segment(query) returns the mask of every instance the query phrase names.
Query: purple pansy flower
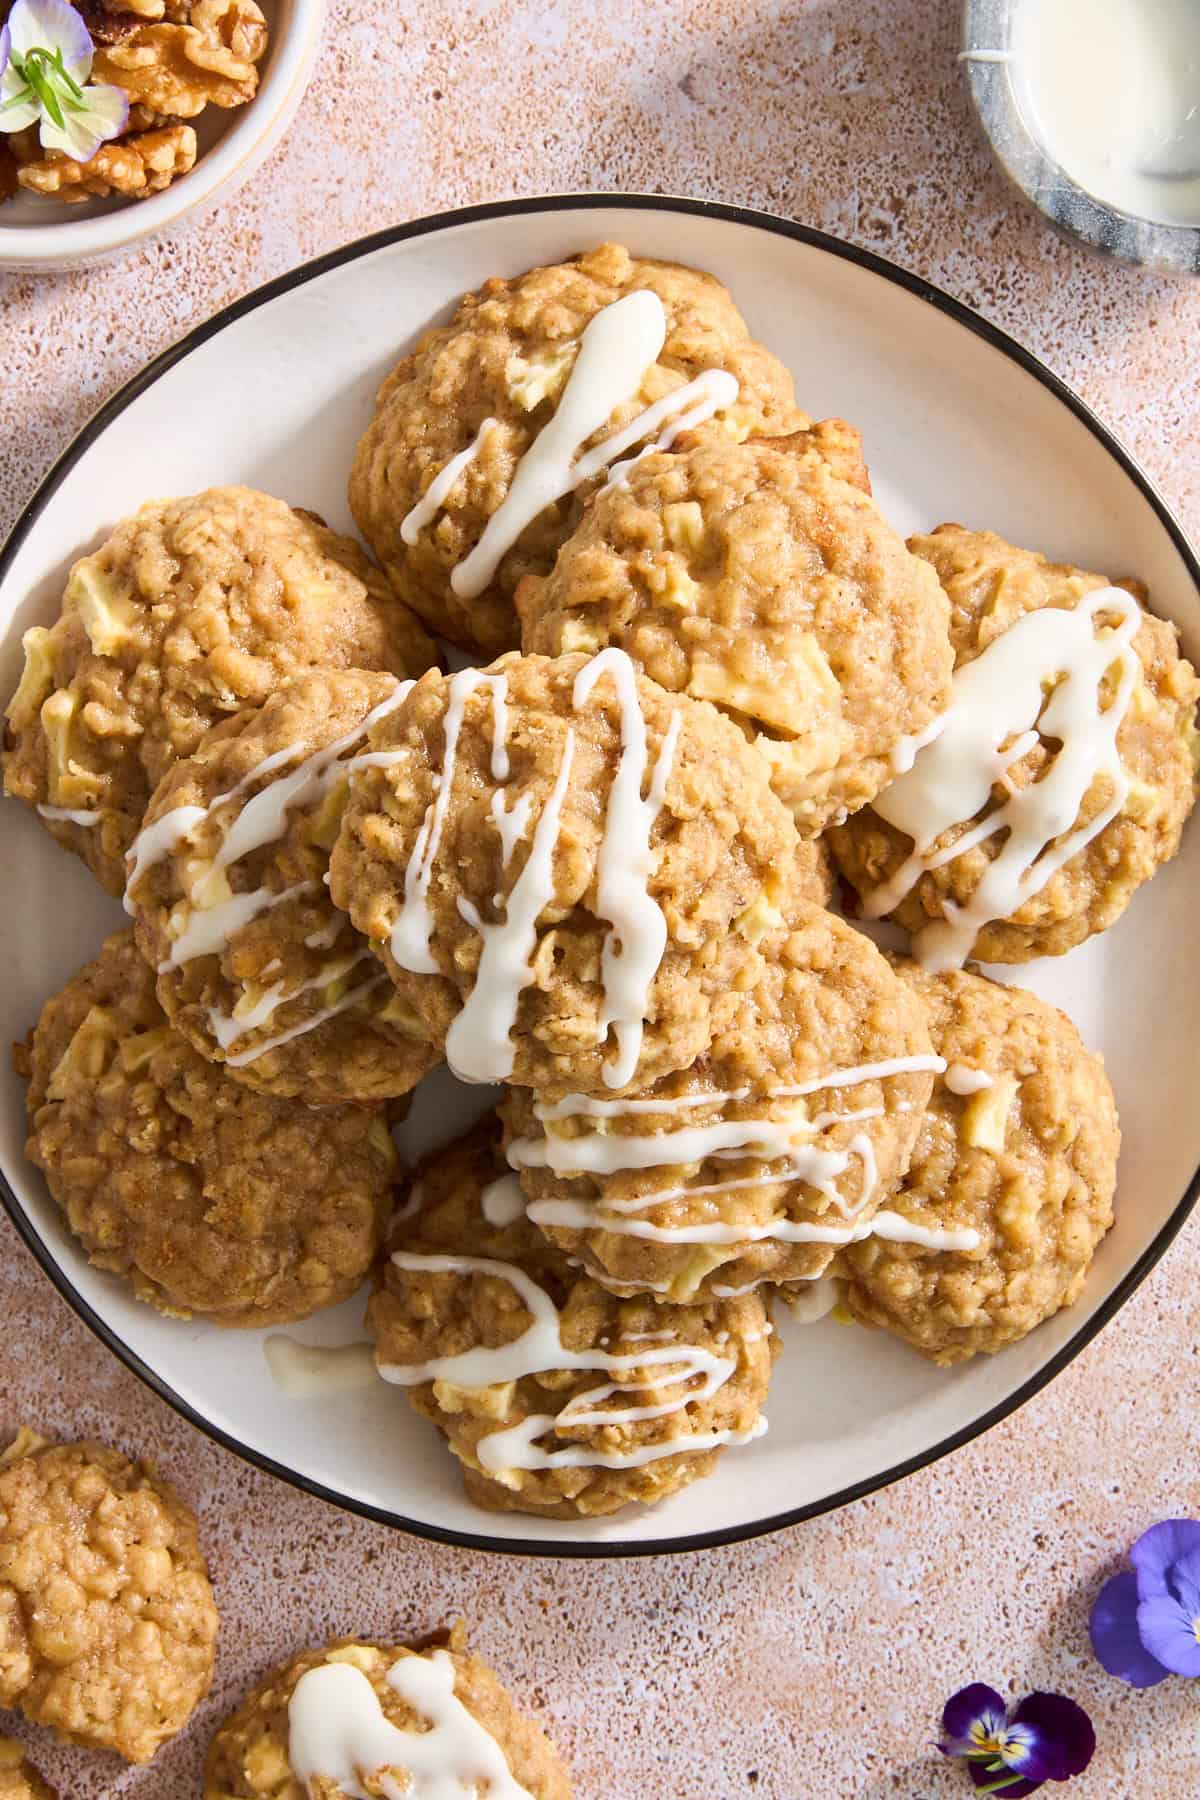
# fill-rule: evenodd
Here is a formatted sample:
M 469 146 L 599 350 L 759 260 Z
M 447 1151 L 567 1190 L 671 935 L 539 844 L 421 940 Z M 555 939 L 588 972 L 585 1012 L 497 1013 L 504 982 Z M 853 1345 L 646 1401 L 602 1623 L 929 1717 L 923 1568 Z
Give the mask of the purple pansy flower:
M 81 17 L 66 0 L 15 0 L 0 36 L 0 131 L 14 133 L 37 123 L 42 148 L 62 151 L 81 163 L 91 160 L 102 142 L 115 137 L 128 122 L 128 98 L 120 88 L 104 84 L 87 84 L 93 61 L 93 43 Z
M 971 1780 L 980 1792 L 1002 1794 L 1012 1800 L 1032 1793 L 1047 1781 L 1062 1782 L 1085 1769 L 1095 1750 L 1095 1734 L 1087 1714 L 1075 1702 L 1063 1696 L 1041 1692 L 1030 1693 L 1010 1713 L 1000 1695 L 984 1683 L 972 1683 L 951 1697 L 941 1719 L 945 1736 L 937 1746 L 944 1755 L 965 1760 Z
M 1189 1677 L 1200 1675 L 1200 1521 L 1170 1518 L 1150 1528 L 1134 1543 L 1129 1556 L 1135 1567 L 1110 1579 L 1101 1590 L 1091 1614 L 1090 1632 L 1093 1649 L 1104 1668 L 1136 1688 L 1149 1687 L 1173 1673 Z

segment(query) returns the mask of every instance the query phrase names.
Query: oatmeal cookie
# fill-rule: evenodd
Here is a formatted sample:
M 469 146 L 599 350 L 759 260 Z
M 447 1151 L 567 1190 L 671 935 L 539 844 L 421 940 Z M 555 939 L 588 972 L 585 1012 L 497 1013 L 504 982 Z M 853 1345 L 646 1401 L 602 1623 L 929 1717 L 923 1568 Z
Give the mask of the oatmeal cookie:
M 40 1441 L 26 1454 L 21 1442 L 0 1460 L 0 1706 L 18 1707 L 27 1718 L 89 1748 L 113 1750 L 132 1762 L 145 1763 L 184 1726 L 211 1684 L 218 1619 L 192 1508 L 152 1468 L 94 1442 L 52 1446 Z M 27 1791 L 36 1796 L 50 1793 L 37 1779 Z
M 1120 1134 L 1113 1096 L 1100 1058 L 1088 1052 L 1068 1017 L 1032 994 L 964 971 L 931 976 L 909 962 L 897 964 L 905 984 L 927 1009 L 933 1041 L 949 1066 L 934 1088 L 907 1174 L 887 1206 L 916 1227 L 977 1233 L 979 1242 L 973 1249 L 931 1250 L 916 1244 L 872 1239 L 849 1247 L 839 1261 L 847 1307 L 861 1322 L 887 1329 L 936 1362 L 948 1365 L 1014 1343 L 1079 1296 L 1096 1248 L 1112 1223 Z
M 408 1386 L 412 1404 L 437 1425 L 462 1464 L 467 1494 L 486 1508 L 568 1518 L 605 1515 L 633 1502 L 652 1504 L 711 1471 L 723 1446 L 747 1442 L 765 1429 L 760 1414 L 769 1383 L 773 1344 L 768 1314 L 760 1295 L 666 1307 L 649 1297 L 617 1298 L 581 1273 L 525 1220 L 519 1188 L 505 1169 L 495 1117 L 418 1168 L 408 1205 L 398 1215 L 378 1290 L 369 1302 L 368 1321 L 382 1375 Z
M 948 702 L 953 659 L 948 633 L 949 607 L 928 564 L 910 553 L 869 496 L 832 471 L 814 432 L 773 441 L 700 442 L 638 461 L 623 481 L 598 494 L 546 577 L 525 576 L 515 594 L 526 650 L 551 655 L 618 645 L 661 687 L 715 703 L 746 727 L 772 764 L 776 790 L 792 808 L 801 831 L 812 835 L 868 802 L 890 777 L 890 755 L 902 738 L 923 731 Z
M 338 1800 L 379 1771 L 374 1759 L 381 1718 L 398 1734 L 392 1741 L 396 1761 L 387 1765 L 399 1792 L 412 1790 L 447 1792 L 461 1781 L 500 1800 L 519 1791 L 531 1800 L 572 1800 L 569 1774 L 539 1724 L 518 1709 L 489 1665 L 469 1652 L 462 1623 L 410 1646 L 346 1638 L 300 1653 L 266 1676 L 217 1731 L 207 1757 L 204 1800 L 306 1800 L 310 1792 Z M 442 1761 L 413 1763 L 403 1737 L 416 1732 L 416 1742 L 440 1725 L 452 1732 Z M 360 1747 L 347 1738 L 345 1724 L 360 1717 L 366 1730 Z M 341 1727 L 325 1735 L 324 1720 L 341 1720 Z
M 126 855 L 154 787 L 176 759 L 194 753 L 208 725 L 267 699 L 284 680 L 309 669 L 350 667 L 415 676 L 436 660 L 433 644 L 351 539 L 340 537 L 311 516 L 250 488 L 226 486 L 186 499 L 151 502 L 117 527 L 102 548 L 73 565 L 58 622 L 25 632 L 26 669 L 10 703 L 3 765 L 5 791 L 36 807 L 55 837 L 80 855 L 111 894 L 123 891 Z
M 332 895 L 383 957 L 400 993 L 412 1003 L 456 1072 L 468 1080 L 514 1080 L 556 1094 L 651 1078 L 688 1064 L 708 1047 L 714 998 L 751 977 L 754 959 L 737 923 L 763 896 L 798 842 L 790 816 L 769 788 L 769 769 L 732 723 L 701 702 L 669 695 L 637 674 L 622 651 L 595 660 L 508 656 L 485 670 L 422 678 L 402 707 L 373 729 L 369 740 L 387 764 L 356 771 L 332 860 Z
M 25 1758 L 21 1744 L 12 1738 L 0 1737 L 0 1800 L 58 1800 L 58 1796 Z
M 451 324 L 430 330 L 388 376 L 377 395 L 375 417 L 359 445 L 349 491 L 355 519 L 404 598 L 440 634 L 491 657 L 516 645 L 520 636 L 511 598 L 520 576 L 549 570 L 596 480 L 551 498 L 506 552 L 482 591 L 464 595 L 451 586 L 451 573 L 469 555 L 510 491 L 516 468 L 558 408 L 585 329 L 603 308 L 645 289 L 659 297 L 666 320 L 665 343 L 629 399 L 622 399 L 579 448 L 590 448 L 613 435 L 642 411 L 709 370 L 727 371 L 737 382 L 737 395 L 700 429 L 732 442 L 753 432 L 787 433 L 808 422 L 795 406 L 790 375 L 769 352 L 753 340 L 726 289 L 711 275 L 669 263 L 635 259 L 623 248 L 607 244 L 565 263 L 530 271 L 512 280 L 496 278 L 463 299 Z M 421 528 L 401 528 L 444 469 L 471 446 L 475 452 Z M 495 424 L 480 437 L 485 420 Z
M 989 792 L 986 771 L 969 813 L 935 836 L 917 858 L 912 835 L 872 806 L 829 834 L 836 861 L 873 913 L 883 911 L 918 936 L 917 950 L 947 967 L 969 955 L 982 962 L 1014 963 L 1065 952 L 1116 922 L 1137 887 L 1174 855 L 1194 800 L 1198 745 L 1195 717 L 1200 681 L 1179 650 L 1176 628 L 1132 605 L 1143 596 L 1137 583 L 1120 583 L 1118 598 L 1130 617 L 1118 623 L 1116 611 L 1088 598 L 1108 586 L 1106 579 L 1012 546 L 994 534 L 945 524 L 929 535 L 910 539 L 910 548 L 933 566 L 950 601 L 957 693 L 978 658 L 1003 654 L 1004 637 L 1038 613 L 1098 611 L 1090 656 L 1103 655 L 1106 628 L 1120 625 L 1111 642 L 1114 659 L 1097 686 L 1095 675 L 1070 674 L 1070 659 L 1049 664 L 1023 724 L 1014 723 L 1005 745 L 982 746 L 998 772 Z M 1017 834 L 998 830 L 980 839 L 978 821 L 1033 800 L 1044 783 L 1068 776 L 1056 707 L 1086 679 L 1097 700 L 1091 727 L 1071 733 L 1075 751 L 1104 746 L 1106 714 L 1118 710 L 1113 767 L 1098 766 L 1079 798 L 1060 809 L 1067 819 L 1029 872 L 1045 883 L 1012 908 L 990 917 L 984 900 L 1001 858 L 1012 855 Z M 891 815 L 920 778 L 921 760 L 939 751 L 936 743 L 919 753 L 916 770 L 879 795 L 878 806 Z M 1058 859 L 1078 832 L 1080 847 Z M 994 695 L 1000 680 L 989 676 L 986 686 Z M 955 854 L 954 844 L 965 836 L 968 848 Z M 1117 793 L 1116 764 L 1126 791 Z M 1008 750 L 1018 757 L 1003 768 Z
M 202 1053 L 260 1092 L 302 1097 L 310 1106 L 348 1100 L 373 1101 L 408 1093 L 438 1058 L 420 1016 L 393 987 L 364 940 L 331 900 L 325 878 L 356 755 L 364 754 L 368 720 L 400 702 L 405 689 L 387 674 L 346 671 L 299 676 L 264 703 L 210 730 L 194 756 L 174 764 L 154 794 L 135 849 L 128 891 L 139 947 L 158 973 L 157 996 L 172 1024 Z M 180 834 L 164 844 L 160 820 L 179 818 Z
M 203 1315 L 222 1325 L 250 1328 L 299 1319 L 352 1293 L 369 1270 L 388 1215 L 396 1158 L 383 1114 L 349 1104 L 312 1111 L 298 1102 L 254 1093 L 198 1054 L 168 1023 L 155 997 L 153 974 L 126 931 L 109 939 L 98 957 L 47 1004 L 22 1058 L 30 1072 L 28 1156 L 39 1167 L 94 1265 L 124 1277 L 138 1297 L 175 1316 Z
M 611 1288 L 654 1291 L 676 1301 L 735 1294 L 763 1282 L 801 1282 L 821 1275 L 854 1230 L 864 1230 L 907 1166 L 936 1065 L 920 1001 L 897 977 L 870 941 L 835 916 L 792 898 L 757 921 L 760 976 L 750 992 L 730 995 L 716 1012 L 713 1042 L 689 1068 L 609 1102 L 575 1095 L 556 1103 L 535 1092 L 513 1088 L 503 1104 L 507 1156 L 529 1198 L 529 1219 L 594 1279 Z

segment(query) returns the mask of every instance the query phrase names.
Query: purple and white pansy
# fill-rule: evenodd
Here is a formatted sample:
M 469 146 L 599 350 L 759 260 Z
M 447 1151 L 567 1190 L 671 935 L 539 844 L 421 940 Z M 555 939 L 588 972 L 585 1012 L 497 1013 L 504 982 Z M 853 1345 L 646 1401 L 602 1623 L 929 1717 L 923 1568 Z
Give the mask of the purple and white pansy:
M 116 86 L 89 83 L 94 54 L 92 40 L 80 14 L 65 0 L 15 0 L 0 36 L 0 132 L 13 133 L 37 125 L 42 148 L 63 152 L 80 163 L 92 160 L 101 143 L 117 136 L 127 124 L 129 108 L 126 94 Z

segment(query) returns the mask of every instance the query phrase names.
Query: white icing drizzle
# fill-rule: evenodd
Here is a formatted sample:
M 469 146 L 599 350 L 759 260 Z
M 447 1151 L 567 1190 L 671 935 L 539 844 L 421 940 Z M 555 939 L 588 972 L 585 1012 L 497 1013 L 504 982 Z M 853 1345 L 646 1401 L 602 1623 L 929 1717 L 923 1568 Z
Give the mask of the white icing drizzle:
M 718 1120 L 706 1125 L 686 1126 L 672 1131 L 644 1134 L 586 1134 L 568 1139 L 551 1133 L 539 1138 L 517 1138 L 508 1147 L 507 1156 L 512 1168 L 546 1168 L 557 1174 L 612 1174 L 702 1161 L 710 1157 L 754 1157 L 768 1161 L 787 1157 L 803 1168 L 812 1156 L 814 1177 L 829 1178 L 825 1160 L 831 1157 L 839 1166 L 831 1172 L 840 1173 L 848 1163 L 845 1154 L 816 1151 L 808 1141 L 814 1128 L 806 1114 L 799 1111 L 786 1118 Z
M 580 1094 L 570 1094 L 555 1103 L 535 1102 L 533 1108 L 534 1115 L 540 1122 L 553 1122 L 585 1116 L 606 1118 L 645 1114 L 665 1114 L 733 1101 L 740 1101 L 748 1097 L 751 1091 L 748 1086 L 736 1090 L 710 1091 L 676 1098 L 603 1100 Z
M 126 856 L 127 877 L 123 905 L 127 914 L 133 916 L 136 910 L 131 895 L 145 870 L 173 852 L 208 815 L 209 809 L 189 805 L 171 809 L 139 832 Z
M 767 1428 L 761 1419 L 747 1434 L 728 1431 L 675 1437 L 622 1452 L 608 1452 L 577 1444 L 553 1451 L 540 1450 L 536 1441 L 565 1421 L 573 1426 L 635 1424 L 684 1412 L 689 1404 L 711 1398 L 734 1374 L 737 1363 L 700 1345 L 677 1342 L 618 1356 L 599 1348 L 575 1352 L 562 1345 L 559 1313 L 550 1296 L 518 1265 L 487 1258 L 426 1255 L 395 1251 L 390 1259 L 397 1267 L 414 1272 L 488 1275 L 509 1282 L 532 1318 L 529 1328 L 511 1343 L 492 1348 L 482 1347 L 412 1365 L 379 1364 L 383 1379 L 405 1387 L 442 1379 L 467 1388 L 480 1388 L 546 1372 L 593 1371 L 610 1375 L 614 1380 L 573 1397 L 558 1415 L 532 1415 L 513 1428 L 485 1436 L 475 1447 L 481 1467 L 492 1472 L 567 1467 L 629 1468 L 683 1451 L 692 1453 L 726 1444 L 744 1443 Z M 660 1368 L 664 1387 L 677 1391 L 666 1399 L 612 1409 L 604 1404 L 616 1395 L 645 1393 L 647 1368 Z
M 670 777 L 680 720 L 675 708 L 658 753 L 645 799 L 641 791 L 648 764 L 647 730 L 638 695 L 636 671 L 627 653 L 612 646 L 591 659 L 578 673 L 572 695 L 576 709 L 585 704 L 601 677 L 610 676 L 617 693 L 621 719 L 621 754 L 609 792 L 598 860 L 598 913 L 612 924 L 602 950 L 602 997 L 598 1020 L 598 1041 L 602 1043 L 612 1029 L 617 1055 L 602 1068 L 605 1085 L 617 1089 L 633 1079 L 641 1049 L 649 988 L 666 948 L 668 932 L 663 911 L 646 886 L 654 866 L 649 842 Z
M 484 1186 L 481 1197 L 481 1210 L 486 1221 L 495 1227 L 506 1227 L 525 1215 L 526 1199 L 517 1176 L 511 1173 Z
M 893 779 L 911 770 L 919 752 L 938 739 L 945 727 L 948 714 L 939 714 L 921 732 L 903 735 L 897 740 L 890 753 L 889 762 Z M 836 823 L 844 823 L 845 815 Z
M 248 1050 L 225 1058 L 227 1065 L 233 1067 L 245 1066 L 268 1052 L 304 1035 L 355 1005 L 388 978 L 382 973 L 355 987 L 334 1004 L 320 1010 L 300 1023 Z M 295 995 L 284 996 L 289 999 Z
M 339 758 L 406 698 L 415 683 L 403 681 L 350 732 L 304 760 L 291 776 L 272 781 L 243 806 L 225 836 L 213 868 L 221 870 L 284 833 L 289 808 L 317 803 L 332 783 L 368 757 L 342 763 Z M 131 915 L 136 911 L 131 895 L 146 869 L 174 852 L 203 822 L 240 797 L 244 791 L 299 755 L 304 746 L 293 743 L 259 761 L 231 789 L 215 797 L 206 807 L 182 806 L 170 810 L 140 832 L 126 856 L 127 874 L 124 907 Z
M 219 953 L 232 935 L 261 914 L 301 894 L 317 891 L 318 883 L 304 880 L 280 891 L 263 888 L 233 895 L 229 900 L 209 909 L 193 909 L 183 930 L 172 944 L 170 954 L 158 964 L 158 973 L 164 973 L 200 956 Z M 340 931 L 344 921 L 340 916 L 336 921 L 336 933 Z
M 866 916 L 878 918 L 894 910 L 926 872 L 944 866 L 990 838 L 1008 834 L 965 905 L 942 900 L 944 917 L 927 924 L 913 939 L 914 954 L 932 972 L 963 965 L 979 932 L 990 921 L 1009 918 L 1106 827 L 1125 804 L 1128 787 L 1116 740 L 1136 683 L 1140 664 L 1132 645 L 1141 617 L 1133 597 L 1111 586 L 1090 592 L 1073 610 L 1044 607 L 1021 617 L 954 677 L 951 704 L 938 735 L 916 754 L 912 767 L 873 800 L 878 814 L 913 840 L 914 850 L 890 879 L 863 899 Z M 1039 778 L 1016 790 L 1005 777 L 1040 739 L 1060 742 Z M 1111 798 L 1090 823 L 1073 828 L 1089 788 L 1102 775 L 1112 786 Z M 947 846 L 934 848 L 944 832 L 969 824 L 987 804 L 995 783 L 1003 781 L 1011 797 Z M 1100 711 L 1102 679 L 1114 666 L 1120 672 L 1114 698 Z M 1101 612 L 1120 616 L 1117 629 L 1095 631 L 1094 622 Z M 1057 682 L 1047 700 L 1045 683 Z
M 276 1387 L 289 1398 L 312 1399 L 373 1387 L 378 1380 L 372 1345 L 366 1341 L 333 1347 L 305 1345 L 286 1335 L 276 1334 L 267 1338 L 262 1349 Z
M 338 912 L 329 921 L 327 925 L 306 935 L 304 942 L 306 947 L 312 949 L 326 949 L 332 947 L 340 935 L 346 923 L 345 917 Z
M 429 946 L 434 924 L 427 896 L 453 785 L 459 737 L 468 699 L 478 686 L 497 680 L 469 667 L 450 677 L 443 727 L 444 746 L 441 772 L 437 778 L 433 799 L 428 806 L 406 868 L 402 903 L 390 934 L 390 951 L 398 965 L 414 973 L 435 974 L 440 971 Z
M 773 1087 L 767 1091 L 770 1098 L 801 1096 L 831 1088 L 838 1089 L 903 1073 L 942 1073 L 946 1067 L 945 1060 L 938 1055 L 918 1053 L 835 1071 L 828 1075 L 799 1084 Z
M 370 1800 L 363 1781 L 374 1777 L 385 1800 L 475 1800 L 485 1790 L 489 1800 L 534 1800 L 515 1780 L 500 1745 L 456 1696 L 454 1663 L 447 1651 L 401 1657 L 384 1678 L 401 1700 L 428 1725 L 422 1729 L 400 1729 L 388 1719 L 369 1680 L 361 1670 L 348 1663 L 325 1663 L 307 1671 L 297 1682 L 288 1705 L 289 1726 L 288 1759 L 294 1773 L 310 1796 L 318 1779 L 333 1785 L 351 1800 Z M 401 1772 L 403 1785 L 388 1773 L 389 1769 Z
M 576 456 L 582 444 L 606 423 L 613 411 L 635 395 L 648 370 L 656 363 L 665 341 L 666 323 L 661 300 L 650 290 L 626 295 L 597 313 L 583 332 L 577 357 L 554 413 L 518 464 L 505 499 L 489 519 L 478 544 L 450 575 L 454 592 L 465 600 L 479 596 L 491 581 L 502 558 L 531 521 L 585 478 L 577 473 Z M 600 467 L 618 453 L 615 447 Z
M 490 809 L 491 816 L 501 840 L 501 858 L 503 867 L 507 867 L 517 843 L 523 840 L 527 830 L 534 799 L 532 791 L 527 790 L 519 795 L 508 811 L 505 790 L 498 788 L 493 791 Z
M 428 526 L 445 503 L 459 477 L 476 459 L 486 438 L 498 423 L 494 418 L 488 417 L 483 420 L 475 437 L 469 445 L 446 463 L 401 522 L 400 534 L 404 543 L 411 546 L 416 544 L 423 529 Z
M 474 987 L 447 1032 L 445 1048 L 448 1065 L 464 1081 L 487 1083 L 508 1079 L 512 1071 L 516 1049 L 511 1036 L 521 992 L 531 979 L 537 917 L 554 898 L 553 857 L 574 754 L 574 730 L 568 729 L 561 763 L 555 785 L 539 817 L 527 859 L 508 896 L 503 921 L 487 923 L 472 904 L 460 895 L 459 912 L 484 940 Z
M 777 1218 L 761 1224 L 723 1224 L 716 1222 L 686 1226 L 657 1226 L 637 1218 L 609 1218 L 595 1202 L 583 1200 L 543 1200 L 529 1203 L 526 1214 L 533 1224 L 597 1230 L 616 1236 L 623 1235 L 662 1245 L 689 1244 L 727 1245 L 771 1241 L 788 1243 L 841 1246 L 874 1237 L 917 1244 L 931 1250 L 971 1250 L 978 1246 L 979 1234 L 972 1229 L 956 1231 L 921 1226 L 888 1209 L 877 1212 L 868 1220 L 839 1226 Z
M 972 1068 L 956 1061 L 948 1066 L 943 1077 L 944 1083 L 949 1091 L 960 1096 L 967 1096 L 989 1088 L 994 1085 L 994 1077 L 982 1070 Z
M 507 747 L 508 719 L 507 696 L 507 675 L 503 673 L 489 679 L 492 703 L 493 731 L 490 764 L 490 773 L 496 782 L 506 782 L 510 772 L 510 762 Z
M 64 808 L 45 804 L 38 804 L 36 810 L 41 817 L 51 822 L 68 822 L 86 828 L 92 828 L 98 825 L 104 814 L 100 810 Z
M 372 956 L 366 948 L 359 953 L 336 964 L 326 966 L 314 977 L 285 993 L 284 983 L 278 983 L 264 991 L 259 1000 L 241 1017 L 229 1015 L 214 1007 L 208 1010 L 209 1024 L 218 1043 L 223 1049 L 261 1027 L 282 1004 L 312 989 L 329 985 Z
M 668 410 L 674 413 L 655 439 L 632 458 L 612 465 L 608 480 L 599 492 L 603 494 L 626 485 L 632 469 L 647 456 L 670 449 L 681 434 L 697 427 L 719 410 L 731 406 L 737 397 L 739 389 L 737 379 L 727 371 L 709 368 L 684 386 L 674 390 L 631 423 L 641 427 L 640 436 L 653 429 L 659 417 L 666 416 Z M 600 447 L 610 456 L 617 453 L 607 444 Z

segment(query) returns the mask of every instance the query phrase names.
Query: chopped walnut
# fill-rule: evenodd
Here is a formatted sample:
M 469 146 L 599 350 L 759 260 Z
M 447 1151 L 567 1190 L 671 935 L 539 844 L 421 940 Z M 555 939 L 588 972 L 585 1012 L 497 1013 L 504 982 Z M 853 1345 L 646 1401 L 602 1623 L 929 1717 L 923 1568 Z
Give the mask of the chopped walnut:
M 264 15 L 254 0 L 191 0 L 187 22 L 226 48 L 237 58 L 257 64 L 262 58 L 267 46 L 267 25 Z
M 145 107 L 159 115 L 190 119 L 211 103 L 225 110 L 245 103 L 255 96 L 258 77 L 253 62 L 216 36 L 192 26 L 158 23 L 142 26 L 122 43 L 98 49 L 93 65 L 92 81 L 122 87 L 133 106 Z
M 94 44 L 98 46 L 115 44 L 130 36 L 147 19 L 142 10 L 143 5 L 158 6 L 158 15 L 150 16 L 161 16 L 162 0 L 131 0 L 118 8 L 107 0 L 74 0 L 75 8 L 80 15 Z
M 195 131 L 190 126 L 178 124 L 159 130 L 144 132 L 128 139 L 102 144 L 89 162 L 81 163 L 53 153 L 41 160 L 21 166 L 17 175 L 21 185 L 38 193 L 71 203 L 118 193 L 135 199 L 164 189 L 194 166 L 197 150 Z

